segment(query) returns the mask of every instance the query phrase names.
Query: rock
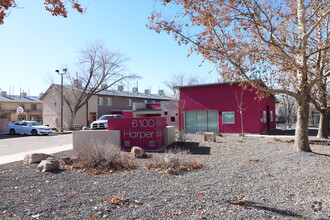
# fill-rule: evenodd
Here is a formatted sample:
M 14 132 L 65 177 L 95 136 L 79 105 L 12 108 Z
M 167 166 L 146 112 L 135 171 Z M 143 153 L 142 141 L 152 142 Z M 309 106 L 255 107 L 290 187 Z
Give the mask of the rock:
M 216 142 L 216 136 L 215 132 L 204 132 L 204 142 Z
M 41 162 L 43 160 L 47 159 L 48 157 L 52 157 L 52 155 L 50 155 L 42 153 L 31 153 L 33 154 L 29 154 L 25 155 L 25 157 L 23 163 L 27 165 Z
M 145 155 L 145 150 L 140 147 L 136 146 L 134 146 L 131 150 L 131 155 L 132 153 L 133 157 L 138 158 L 143 158 Z
M 38 170 L 43 172 L 47 172 L 54 171 L 59 169 L 59 160 L 54 157 L 49 157 L 46 159 L 41 161 L 39 165 L 37 167 Z

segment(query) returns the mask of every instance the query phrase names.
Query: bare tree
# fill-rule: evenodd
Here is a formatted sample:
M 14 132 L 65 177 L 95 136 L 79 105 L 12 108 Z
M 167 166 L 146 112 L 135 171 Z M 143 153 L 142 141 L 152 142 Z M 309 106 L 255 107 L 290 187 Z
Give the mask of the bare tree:
M 278 109 L 279 116 L 283 116 L 285 118 L 286 128 L 289 129 L 292 127 L 292 123 L 293 119 L 297 112 L 297 107 L 296 100 L 290 96 L 286 94 L 282 94 L 278 97 L 280 97 L 280 101 Z
M 171 75 L 171 80 L 167 80 L 163 82 L 170 90 L 175 98 L 178 99 L 179 97 L 178 91 L 176 88 L 177 86 L 194 85 L 202 83 L 206 80 L 204 78 L 204 80 L 196 76 L 188 75 L 185 73 L 176 73 Z
M 311 152 L 308 137 L 309 107 L 313 99 L 313 87 L 330 76 L 330 70 L 326 69 L 322 75 L 318 74 L 317 66 L 313 65 L 313 59 L 316 59 L 318 53 L 329 49 L 330 41 L 323 37 L 319 42 L 317 36 L 318 28 L 321 28 L 322 35 L 330 31 L 326 24 L 329 20 L 330 10 L 329 0 L 286 0 L 282 1 L 270 0 L 189 0 L 185 1 L 177 0 L 162 1 L 155 0 L 159 3 L 150 17 L 150 28 L 158 32 L 162 31 L 173 35 L 180 45 L 191 45 L 189 54 L 195 52 L 201 55 L 206 59 L 214 63 L 225 80 L 232 80 L 247 81 L 254 87 L 262 91 L 261 96 L 284 93 L 293 97 L 297 103 L 297 122 L 295 136 L 295 147 L 302 151 Z M 287 81 L 287 88 L 277 87 Z
M 240 114 L 241 124 L 241 136 L 243 139 L 245 135 L 244 134 L 243 114 L 246 109 L 247 111 L 247 107 L 244 107 L 243 94 L 244 91 L 242 87 L 240 98 L 238 96 L 236 92 L 235 93 L 236 102 L 238 107 L 238 108 L 237 112 L 238 110 Z
M 93 44 L 90 44 L 84 49 L 80 51 L 79 66 L 79 71 L 75 74 L 68 72 L 66 76 L 69 83 L 69 85 L 64 86 L 64 101 L 67 105 L 70 111 L 70 117 L 69 128 L 72 128 L 75 117 L 77 113 L 83 106 L 88 104 L 88 100 L 94 95 L 109 88 L 113 85 L 121 81 L 136 78 L 137 76 L 130 74 L 128 74 L 124 67 L 124 62 L 128 59 L 118 52 L 113 52 L 104 47 L 103 43 L 97 42 Z

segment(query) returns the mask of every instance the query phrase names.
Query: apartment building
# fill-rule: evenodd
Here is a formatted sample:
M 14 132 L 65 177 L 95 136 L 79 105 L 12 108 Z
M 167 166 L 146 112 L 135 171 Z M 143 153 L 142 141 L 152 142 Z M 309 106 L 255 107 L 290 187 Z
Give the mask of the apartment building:
M 11 123 L 20 120 L 31 120 L 35 121 L 42 122 L 42 101 L 40 101 L 39 97 L 35 96 L 27 96 L 27 93 L 24 92 L 19 95 L 8 95 L 6 91 L 2 91 L 0 95 L 0 118 L 7 119 L 9 123 Z M 22 107 L 24 110 L 24 112 L 19 114 L 16 113 L 18 107 Z

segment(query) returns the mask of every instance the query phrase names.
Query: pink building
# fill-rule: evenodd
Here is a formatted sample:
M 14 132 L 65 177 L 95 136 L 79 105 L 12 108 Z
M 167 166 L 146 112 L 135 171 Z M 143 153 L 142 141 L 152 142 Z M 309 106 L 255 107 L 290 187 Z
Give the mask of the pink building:
M 213 84 L 206 84 L 177 87 L 180 91 L 179 112 L 179 126 L 180 130 L 184 129 L 189 132 L 206 132 L 206 131 L 222 133 L 241 133 L 242 125 L 242 120 L 244 133 L 259 133 L 271 130 L 276 128 L 275 113 L 275 104 L 276 100 L 274 96 L 270 96 L 259 100 L 256 94 L 258 90 L 249 86 L 249 88 L 244 90 L 238 83 L 215 83 Z M 242 103 L 242 116 L 243 120 L 241 118 L 239 104 Z

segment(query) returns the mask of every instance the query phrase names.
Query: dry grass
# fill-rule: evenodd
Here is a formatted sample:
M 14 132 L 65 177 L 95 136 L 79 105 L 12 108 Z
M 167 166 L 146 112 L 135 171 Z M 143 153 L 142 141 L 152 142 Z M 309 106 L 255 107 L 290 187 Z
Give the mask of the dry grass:
M 184 130 L 176 132 L 176 138 L 177 142 L 181 142 L 182 143 L 187 141 L 187 137 L 188 133 Z
M 167 152 L 168 153 L 155 155 L 154 156 L 151 162 L 147 163 L 146 167 L 149 169 L 153 168 L 158 170 L 160 171 L 164 171 L 169 174 L 177 174 L 184 171 L 194 170 L 201 169 L 204 165 L 193 160 L 192 156 L 187 153 L 189 152 L 175 149 Z
M 72 165 L 73 168 L 82 169 L 90 173 L 94 174 L 98 174 L 111 171 L 121 170 L 125 170 L 133 168 L 133 163 L 129 157 L 117 146 L 110 143 L 101 143 L 96 140 L 92 140 L 84 146 L 81 150 L 77 151 L 77 156 Z

